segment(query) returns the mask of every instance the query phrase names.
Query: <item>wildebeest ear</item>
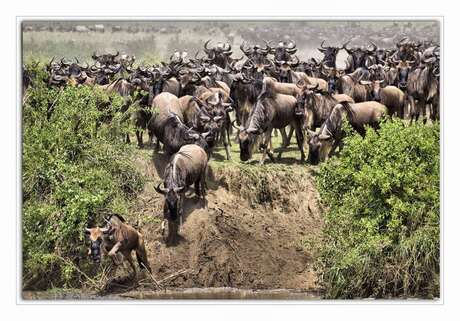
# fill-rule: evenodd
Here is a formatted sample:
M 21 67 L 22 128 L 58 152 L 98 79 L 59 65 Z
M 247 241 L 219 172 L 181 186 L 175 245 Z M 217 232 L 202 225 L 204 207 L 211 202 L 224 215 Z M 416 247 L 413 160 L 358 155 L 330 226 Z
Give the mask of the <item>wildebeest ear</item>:
M 316 132 L 309 129 L 307 129 L 307 134 L 308 136 L 312 136 L 316 134 Z
M 321 134 L 317 137 L 321 140 L 329 140 L 327 139 L 331 138 L 331 136 L 326 134 Z

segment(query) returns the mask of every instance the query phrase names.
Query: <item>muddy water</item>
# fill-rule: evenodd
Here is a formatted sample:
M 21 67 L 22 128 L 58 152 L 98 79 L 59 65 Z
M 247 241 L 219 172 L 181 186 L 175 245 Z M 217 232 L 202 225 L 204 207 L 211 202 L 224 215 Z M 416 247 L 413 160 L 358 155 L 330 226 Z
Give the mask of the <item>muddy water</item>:
M 101 296 L 91 293 L 78 290 L 68 290 L 55 292 L 23 291 L 23 300 L 167 300 L 171 299 L 186 300 L 192 299 L 193 300 L 254 300 L 316 300 L 321 299 L 321 293 L 314 291 L 304 291 L 287 289 L 265 290 L 254 290 L 231 288 L 189 288 L 185 289 L 170 289 L 155 291 L 132 291 L 124 293 L 112 294 Z

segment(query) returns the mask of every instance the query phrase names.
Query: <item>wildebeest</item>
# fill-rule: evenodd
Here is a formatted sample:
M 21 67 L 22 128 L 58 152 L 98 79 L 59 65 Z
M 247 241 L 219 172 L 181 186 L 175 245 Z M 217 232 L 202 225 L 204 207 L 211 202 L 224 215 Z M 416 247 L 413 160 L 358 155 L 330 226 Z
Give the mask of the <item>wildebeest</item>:
M 264 81 L 262 93 L 258 97 L 254 106 L 245 125 L 240 127 L 239 135 L 240 153 L 240 159 L 245 162 L 252 157 L 252 152 L 255 145 L 257 136 L 261 134 L 265 134 L 261 146 L 263 153 L 260 163 L 264 162 L 267 155 L 273 160 L 269 144 L 271 145 L 271 133 L 274 128 L 279 129 L 285 128 L 287 125 L 291 125 L 295 130 L 298 146 L 301 153 L 301 162 L 305 159 L 303 147 L 304 138 L 301 126 L 301 122 L 295 113 L 296 100 L 293 96 L 280 94 L 276 93 L 273 89 L 270 82 Z M 277 157 L 281 158 L 282 149 Z
M 152 104 L 153 109 L 152 116 L 147 125 L 150 137 L 156 136 L 157 139 L 156 152 L 159 148 L 159 142 L 163 143 L 166 152 L 170 154 L 176 153 L 183 145 L 194 143 L 198 138 L 198 134 L 184 124 L 184 119 L 181 106 L 178 98 L 174 95 L 164 92 L 155 97 Z
M 168 232 L 167 243 L 173 243 L 178 233 L 178 227 L 181 223 L 183 212 L 183 204 L 186 190 L 190 185 L 194 184 L 196 196 L 202 197 L 203 202 L 205 202 L 206 188 L 206 174 L 208 158 L 205 146 L 199 146 L 195 144 L 183 145 L 178 152 L 174 154 L 165 169 L 163 187 L 160 183 L 155 189 L 158 193 L 163 194 L 165 198 L 163 210 L 164 219 L 168 221 Z M 162 232 L 164 232 L 164 220 L 162 226 Z
M 95 263 L 99 263 L 101 260 L 101 256 L 107 254 L 112 260 L 116 267 L 118 264 L 116 257 L 120 252 L 129 263 L 133 270 L 134 274 L 136 274 L 136 268 L 132 259 L 131 252 L 135 251 L 140 270 L 145 268 L 151 273 L 151 269 L 149 264 L 142 234 L 125 222 L 124 218 L 117 214 L 113 214 L 105 219 L 107 223 L 105 227 L 86 228 L 85 233 L 89 236 L 90 242 L 90 247 L 89 254 Z
M 387 108 L 380 103 L 373 101 L 359 103 L 353 104 L 344 102 L 335 106 L 326 120 L 322 125 L 318 133 L 308 130 L 309 160 L 310 164 L 318 164 L 318 162 L 328 157 L 341 144 L 343 136 L 343 132 L 342 128 L 344 115 L 346 116 L 351 126 L 360 134 L 364 137 L 365 131 L 365 124 L 377 128 L 382 117 L 387 114 Z
M 303 117 L 303 128 L 314 130 L 319 127 L 325 122 L 333 108 L 339 103 L 346 101 L 354 103 L 351 97 L 344 94 L 333 94 L 325 93 L 318 89 L 318 85 L 315 86 L 307 85 L 302 81 L 298 81 L 297 86 L 299 89 L 299 94 L 297 95 L 296 114 Z
M 405 94 L 398 88 L 394 86 L 387 86 L 382 88 L 381 85 L 385 80 L 375 80 L 373 81 L 361 81 L 361 84 L 371 86 L 371 96 L 372 100 L 380 102 L 388 108 L 388 112 L 390 116 L 396 115 L 400 118 L 404 118 Z
M 336 58 L 339 51 L 344 48 L 345 44 L 341 47 L 327 46 L 326 48 L 324 45 L 325 40 L 324 39 L 321 43 L 320 48 L 317 48 L 320 52 L 324 54 L 324 56 L 321 62 L 326 66 L 332 68 L 336 68 Z

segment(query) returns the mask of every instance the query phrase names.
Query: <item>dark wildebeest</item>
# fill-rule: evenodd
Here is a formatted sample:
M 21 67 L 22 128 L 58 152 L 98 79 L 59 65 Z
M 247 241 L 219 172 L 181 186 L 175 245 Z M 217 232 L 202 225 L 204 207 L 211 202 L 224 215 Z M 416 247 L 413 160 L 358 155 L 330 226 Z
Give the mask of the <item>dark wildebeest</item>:
M 106 219 L 107 225 L 102 228 L 98 227 L 85 229 L 85 233 L 89 236 L 90 242 L 90 247 L 89 254 L 95 263 L 99 263 L 101 260 L 101 255 L 106 254 L 111 258 L 116 268 L 119 264 L 116 258 L 117 254 L 121 253 L 129 263 L 136 275 L 136 268 L 132 259 L 131 252 L 135 251 L 140 270 L 145 268 L 151 273 L 151 269 L 149 264 L 142 234 L 126 223 L 124 219 L 120 215 L 114 214 Z
M 220 67 L 225 69 L 232 61 L 231 55 L 232 55 L 231 44 L 227 43 L 218 42 L 216 46 L 212 47 L 208 47 L 208 45 L 211 40 L 207 40 L 204 45 L 204 50 L 207 55 L 206 61 L 210 63 L 210 64 L 214 64 Z
M 178 152 L 172 156 L 171 160 L 167 165 L 165 169 L 163 187 L 159 184 L 155 189 L 158 193 L 165 195 L 164 207 L 163 209 L 164 219 L 168 221 L 168 232 L 167 243 L 174 243 L 178 232 L 178 227 L 182 224 L 183 204 L 186 190 L 190 185 L 194 184 L 196 195 L 202 198 L 205 204 L 206 186 L 206 174 L 208 158 L 205 144 L 200 146 L 192 144 L 182 146 Z M 164 225 L 165 221 L 162 222 L 162 234 L 164 234 Z
M 111 54 L 106 54 L 98 55 L 97 56 L 95 51 L 92 55 L 92 59 L 104 66 L 108 66 L 112 65 L 117 64 L 116 57 L 118 57 L 119 53 L 118 50 L 117 53 L 115 55 Z
M 332 68 L 336 68 L 336 59 L 338 52 L 345 47 L 347 43 L 346 43 L 341 47 L 337 47 L 329 46 L 325 47 L 324 44 L 325 40 L 323 40 L 320 46 L 320 48 L 317 48 L 320 52 L 324 54 L 324 56 L 321 62 L 323 64 L 328 67 Z
M 386 106 L 388 108 L 388 112 L 390 116 L 395 115 L 402 119 L 404 118 L 405 96 L 404 92 L 395 86 L 391 86 L 381 87 L 381 85 L 385 80 L 376 80 L 372 81 L 361 81 L 360 83 L 364 85 L 371 85 L 371 96 L 372 100 L 379 102 Z
M 425 120 L 429 118 L 434 119 L 439 115 L 437 110 L 433 108 L 438 106 L 439 94 L 439 57 L 437 57 L 433 54 L 424 54 L 421 58 L 421 65 L 410 71 L 407 77 L 407 92 L 409 103 L 411 120 L 418 120 L 420 115 L 424 115 Z
M 270 53 L 274 55 L 274 60 L 282 61 L 286 61 L 286 62 L 291 60 L 291 56 L 295 54 L 297 50 L 296 45 L 296 44 L 292 39 L 288 42 L 282 41 L 278 42 L 278 43 L 276 47 L 271 47 L 270 42 L 266 42 L 270 49 Z
M 318 162 L 327 159 L 328 156 L 334 152 L 336 148 L 340 145 L 344 134 L 342 128 L 344 115 L 346 116 L 350 124 L 357 132 L 363 136 L 365 135 L 365 124 L 377 128 L 382 117 L 387 114 L 387 107 L 375 101 L 366 102 L 351 104 L 344 102 L 335 106 L 326 120 L 321 127 L 318 133 L 308 130 L 309 160 L 310 164 L 318 164 Z
M 240 127 L 239 137 L 240 149 L 240 159 L 245 162 L 252 157 L 253 149 L 255 145 L 257 136 L 264 133 L 264 137 L 261 146 L 263 153 L 260 163 L 263 164 L 267 155 L 273 160 L 270 148 L 271 142 L 271 133 L 274 128 L 279 129 L 285 128 L 289 124 L 295 129 L 297 141 L 301 154 L 301 162 L 305 159 L 303 147 L 304 138 L 300 120 L 295 113 L 296 100 L 293 96 L 280 94 L 276 93 L 272 87 L 273 82 L 264 80 L 262 92 L 258 97 L 256 102 L 245 125 Z M 280 158 L 282 153 L 281 148 L 278 158 Z
M 358 47 L 348 48 L 347 47 L 348 42 L 344 44 L 343 49 L 350 55 L 347 57 L 345 70 L 346 74 L 354 72 L 357 68 L 366 68 L 371 65 L 375 63 L 375 57 L 373 57 L 374 53 L 377 49 L 377 46 L 373 43 L 371 43 L 371 49 Z
M 163 143 L 166 152 L 170 154 L 176 153 L 183 145 L 192 144 L 198 139 L 198 134 L 184 124 L 184 118 L 179 100 L 176 96 L 169 93 L 164 92 L 155 97 L 152 104 L 153 108 L 152 116 L 147 125 L 151 141 L 154 134 L 158 140 L 154 151 L 159 151 L 159 142 Z

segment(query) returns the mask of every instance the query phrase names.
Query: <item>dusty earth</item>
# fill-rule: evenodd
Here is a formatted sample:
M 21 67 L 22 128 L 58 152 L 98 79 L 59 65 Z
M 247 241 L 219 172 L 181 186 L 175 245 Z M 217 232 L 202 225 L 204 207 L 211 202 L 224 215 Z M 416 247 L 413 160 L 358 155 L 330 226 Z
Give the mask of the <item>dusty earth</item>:
M 136 207 L 127 220 L 134 223 L 145 237 L 149 261 L 152 268 L 153 277 L 157 280 L 168 280 L 161 285 L 173 288 L 229 287 L 243 289 L 292 289 L 308 291 L 318 291 L 317 277 L 313 268 L 314 249 L 310 246 L 318 240 L 322 224 L 319 196 L 315 188 L 311 170 L 305 165 L 284 165 L 288 170 L 278 170 L 278 165 L 255 165 L 233 166 L 234 162 L 211 162 L 208 174 L 208 183 L 207 206 L 200 202 L 191 188 L 187 193 L 183 222 L 180 232 L 180 239 L 177 245 L 167 247 L 159 230 L 162 217 L 162 195 L 155 192 L 154 186 L 162 181 L 161 175 L 168 160 L 165 155 L 158 154 L 153 159 L 151 150 L 145 150 L 140 153 L 136 163 L 146 176 L 148 181 L 142 194 L 138 197 Z M 252 172 L 251 176 L 243 170 L 249 166 Z M 251 185 L 251 179 L 259 180 L 257 186 Z

